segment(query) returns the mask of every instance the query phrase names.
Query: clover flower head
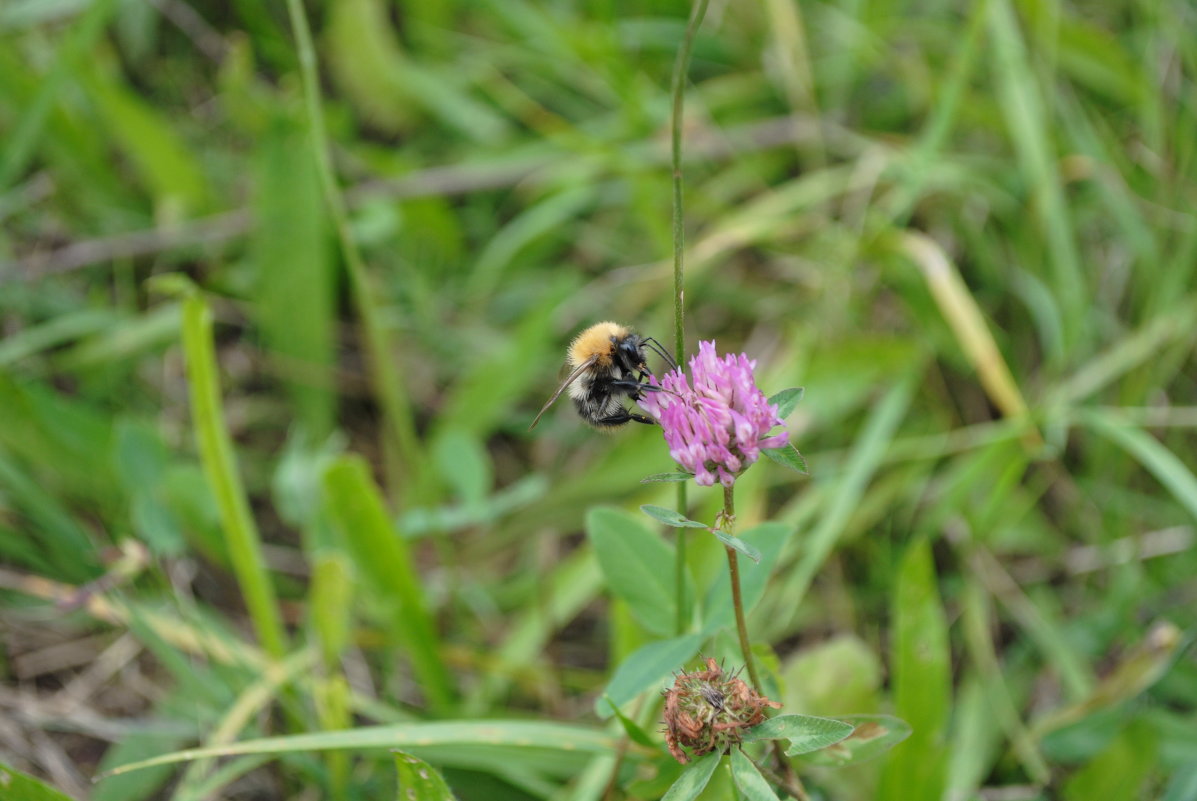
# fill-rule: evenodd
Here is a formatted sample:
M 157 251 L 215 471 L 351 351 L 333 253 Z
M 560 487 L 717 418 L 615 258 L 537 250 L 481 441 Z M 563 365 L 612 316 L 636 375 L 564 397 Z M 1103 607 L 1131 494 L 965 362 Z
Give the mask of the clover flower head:
M 644 392 L 638 404 L 661 424 L 671 457 L 682 467 L 693 474 L 698 485 L 711 486 L 717 481 L 730 487 L 739 473 L 758 460 L 762 449 L 782 447 L 789 441 L 785 431 L 770 436 L 771 430 L 782 423 L 776 405 L 770 404 L 764 394 L 756 385 L 753 371 L 756 363 L 744 354 L 718 356 L 714 341 L 700 342 L 698 354 L 690 359 L 690 380 L 680 367 L 648 382 L 661 390 Z
M 748 729 L 766 720 L 765 708 L 780 708 L 781 704 L 760 695 L 735 674 L 726 675 L 715 659 L 707 657 L 707 669 L 677 673 L 673 687 L 663 692 L 665 698 L 664 717 L 666 743 L 672 756 L 683 765 L 688 763 L 691 755 L 700 756 L 716 750 L 725 751 L 731 746 L 741 742 Z

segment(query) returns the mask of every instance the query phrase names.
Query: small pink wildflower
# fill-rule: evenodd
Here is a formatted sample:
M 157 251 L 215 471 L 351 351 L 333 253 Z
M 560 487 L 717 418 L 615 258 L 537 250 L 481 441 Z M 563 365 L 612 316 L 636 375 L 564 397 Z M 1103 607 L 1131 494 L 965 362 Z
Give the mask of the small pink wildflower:
M 661 424 L 671 457 L 694 476 L 698 485 L 711 486 L 717 481 L 731 487 L 737 475 L 757 460 L 762 449 L 782 447 L 789 441 L 786 431 L 770 436 L 769 431 L 782 423 L 776 405 L 770 404 L 762 391 L 756 386 L 753 371 L 756 363 L 744 354 L 718 356 L 714 341 L 700 343 L 698 354 L 689 361 L 693 389 L 680 367 L 668 372 L 658 382 L 655 376 L 648 381 L 662 390 L 643 393 L 638 404 Z

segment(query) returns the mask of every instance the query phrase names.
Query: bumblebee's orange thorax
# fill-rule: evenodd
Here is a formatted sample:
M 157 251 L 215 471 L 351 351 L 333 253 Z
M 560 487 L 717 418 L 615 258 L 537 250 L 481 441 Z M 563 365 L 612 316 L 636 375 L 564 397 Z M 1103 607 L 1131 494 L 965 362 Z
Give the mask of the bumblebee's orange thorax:
M 571 342 L 568 352 L 569 365 L 574 368 L 592 357 L 597 356 L 596 366 L 607 367 L 611 365 L 615 348 L 613 341 L 625 338 L 629 333 L 627 327 L 609 321 L 596 324 L 583 331 Z

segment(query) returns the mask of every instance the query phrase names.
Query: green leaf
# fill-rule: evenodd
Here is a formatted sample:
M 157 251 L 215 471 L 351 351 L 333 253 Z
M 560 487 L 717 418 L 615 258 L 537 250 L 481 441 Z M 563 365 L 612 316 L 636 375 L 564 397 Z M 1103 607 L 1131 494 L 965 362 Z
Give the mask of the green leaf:
M 804 394 L 804 388 L 788 388 L 777 393 L 768 399 L 769 404 L 778 406 L 778 416 L 784 420 L 793 410 L 801 400 Z
M 453 694 L 450 675 L 441 660 L 436 625 L 428 609 L 422 585 L 406 540 L 393 526 L 379 490 L 365 461 L 359 456 L 345 456 L 334 461 L 324 475 L 324 488 L 332 522 L 346 543 L 360 573 L 371 583 L 376 594 L 395 603 L 400 613 L 393 618 L 393 624 L 407 650 L 424 691 L 433 705 L 447 709 Z
M 513 747 L 517 749 L 545 749 L 562 753 L 610 754 L 617 748 L 617 739 L 598 729 L 537 721 L 490 719 L 482 721 L 455 721 L 415 722 L 264 738 L 223 745 L 188 749 L 122 766 L 105 775 L 116 775 L 160 764 L 170 764 L 212 757 L 248 754 L 267 754 L 304 753 L 308 751 L 399 747 L 414 753 L 441 746 L 448 746 L 454 749 Z
M 786 691 L 779 699 L 787 709 L 801 709 L 804 713 L 842 719 L 841 711 L 847 709 L 871 712 L 879 707 L 883 670 L 880 657 L 873 646 L 850 634 L 840 634 L 812 647 L 804 648 L 785 661 L 779 680 Z
M 507 690 L 522 666 L 533 664 L 541 657 L 562 626 L 571 621 L 600 595 L 603 583 L 602 571 L 595 554 L 589 548 L 579 548 L 537 578 L 539 601 L 534 604 L 526 604 L 508 617 L 502 639 L 489 649 L 489 661 L 496 669 L 483 671 L 461 706 L 463 716 L 483 716 L 488 710 L 501 708 Z
M 645 504 L 640 507 L 643 512 L 649 516 L 668 526 L 683 528 L 709 528 L 706 524 L 692 520 L 671 509 L 653 505 Z
M 639 483 L 679 482 L 683 482 L 693 478 L 693 474 L 682 472 L 668 472 L 652 474 L 641 479 Z
M 645 691 L 656 688 L 663 684 L 673 671 L 683 666 L 698 650 L 705 638 L 700 632 L 669 639 L 648 643 L 632 653 L 619 665 L 601 697 L 595 704 L 596 714 L 603 719 L 611 716 L 613 707 L 618 707 L 629 702 Z
M 1190 763 L 1176 771 L 1164 792 L 1161 801 L 1183 801 L 1190 799 L 1197 798 L 1197 763 Z
M 1116 413 L 1085 409 L 1079 416 L 1080 421 L 1113 442 L 1133 457 L 1165 486 L 1178 502 L 1197 519 L 1197 477 L 1174 453 L 1150 435 L 1119 417 Z
M 0 763 L 0 796 L 11 801 L 72 801 L 69 797 L 36 779 Z
M 910 736 L 912 729 L 904 720 L 888 715 L 853 715 L 836 718 L 855 727 L 852 733 L 843 740 L 804 758 L 809 763 L 838 767 L 867 761 L 888 750 Z
M 741 533 L 737 538 L 760 553 L 760 561 L 755 565 L 741 565 L 741 591 L 745 614 L 749 614 L 755 605 L 762 597 L 770 575 L 784 545 L 794 530 L 791 526 L 776 522 L 766 522 Z M 727 570 L 721 570 L 708 591 L 703 603 L 704 631 L 709 633 L 726 626 L 734 625 L 734 610 L 732 604 L 729 575 Z
M 457 428 L 484 440 L 498 427 L 506 424 L 514 413 L 517 402 L 524 399 L 528 391 L 527 380 L 520 368 L 530 362 L 548 363 L 558 358 L 556 352 L 549 349 L 552 316 L 547 314 L 527 314 L 505 336 L 489 342 L 484 354 L 461 353 L 462 365 L 455 373 L 456 378 L 446 390 L 434 423 L 434 440 L 440 430 Z
M 779 592 L 796 604 L 801 600 L 825 560 L 830 556 L 852 517 L 861 507 L 865 491 L 882 461 L 896 430 L 904 417 L 914 393 L 920 370 L 911 365 L 907 374 L 893 385 L 882 399 L 875 404 L 855 442 L 841 473 L 825 485 L 829 497 L 821 505 L 821 518 L 813 530 L 804 532 L 802 552 L 797 565 L 788 572 Z
M 138 422 L 129 416 L 116 420 L 113 430 L 114 469 L 128 492 L 149 488 L 156 484 L 168 465 L 169 459 L 165 444 L 152 426 Z
M 1154 769 L 1158 769 L 1158 739 L 1150 725 L 1142 721 L 1136 721 L 1129 726 L 1107 747 L 1097 754 L 1084 766 L 1072 774 L 1064 784 L 1061 796 L 1065 801 L 1084 801 L 1097 798 L 1107 801 L 1133 801 L 1144 797 L 1145 786 Z
M 123 322 L 122 316 L 109 309 L 85 309 L 61 314 L 43 323 L 36 324 L 6 335 L 0 343 L 0 367 L 9 367 L 39 354 L 78 339 L 104 331 Z
M 898 576 L 893 601 L 892 679 L 895 711 L 912 725 L 913 732 L 907 745 L 888 759 L 883 770 L 879 798 L 885 799 L 929 798 L 941 796 L 946 782 L 947 747 L 945 734 L 951 707 L 951 670 L 947 618 L 938 594 L 936 573 L 930 543 L 922 538 L 910 547 L 898 566 Z
M 626 733 L 631 740 L 639 744 L 652 748 L 658 747 L 658 743 L 654 742 L 650 736 L 636 722 L 624 715 L 617 705 L 611 702 L 610 697 L 604 694 L 603 699 L 607 701 L 610 709 L 618 720 Z
M 598 198 L 596 188 L 587 183 L 562 188 L 527 208 L 505 223 L 480 251 L 469 272 L 469 279 L 465 291 L 470 296 L 487 297 L 502 285 L 504 274 L 518 262 L 520 255 L 539 242 L 557 235 L 588 213 Z
M 305 131 L 280 119 L 267 132 L 258 148 L 253 207 L 255 222 L 249 250 L 254 271 L 253 294 L 255 320 L 260 328 L 266 359 L 279 365 L 296 418 L 313 441 L 322 441 L 332 430 L 335 412 L 337 379 L 333 373 L 336 330 L 336 271 L 320 180 Z
M 1060 26 L 1058 44 L 1058 56 L 1062 74 L 1066 74 L 1095 92 L 1106 95 L 1114 102 L 1133 107 L 1142 102 L 1148 88 L 1141 80 L 1144 66 L 1141 61 L 1132 57 L 1127 47 L 1113 32 L 1083 19 L 1072 18 L 1067 25 Z
M 326 29 L 327 60 L 333 78 L 341 94 L 358 111 L 361 118 L 387 133 L 395 133 L 409 127 L 421 115 L 413 101 L 407 82 L 407 60 L 386 19 L 385 5 L 379 0 L 348 0 L 331 6 Z
M 183 533 L 176 516 L 171 509 L 160 501 L 158 492 L 138 492 L 131 495 L 130 518 L 138 538 L 147 545 L 153 554 L 160 556 L 178 556 L 185 550 L 186 545 Z
M 427 67 L 422 59 L 407 61 L 405 81 L 414 101 L 422 105 L 447 128 L 455 129 L 459 133 L 478 142 L 492 144 L 508 136 L 509 128 L 506 119 L 497 113 L 487 104 L 477 101 L 464 87 L 460 89 L 452 78 L 454 71 L 452 67 Z
M 121 764 L 136 760 L 145 759 L 183 747 L 193 737 L 183 733 L 150 730 L 130 732 L 106 750 L 96 772 L 101 773 Z M 160 766 L 156 768 L 124 776 L 112 777 L 98 781 L 91 789 L 91 801 L 141 801 L 155 796 L 171 779 L 175 772 L 170 766 Z M 172 701 L 187 693 L 183 691 L 173 693 L 158 703 L 156 713 L 162 714 Z M 190 695 L 194 704 L 196 695 Z
M 1016 166 L 1026 186 L 1034 187 L 1035 202 L 1026 224 L 1042 229 L 1045 248 L 1045 262 L 1048 266 L 1055 296 L 1062 304 L 1066 344 L 1075 345 L 1091 319 L 1087 306 L 1089 282 L 1078 251 L 1069 199 L 1065 193 L 1052 145 L 1054 116 L 1045 109 L 1046 102 L 1020 29 L 1018 15 L 1011 0 L 996 0 L 987 6 L 991 46 L 988 55 L 995 81 L 995 97 L 1012 141 Z
M 143 186 L 154 197 L 158 214 L 169 219 L 194 215 L 209 205 L 210 193 L 206 171 L 199 158 L 199 151 L 186 141 L 157 105 L 147 102 L 120 78 L 120 73 L 109 65 L 100 69 L 82 70 L 78 78 L 98 112 L 99 119 L 115 145 L 125 157 Z
M 48 63 L 53 65 L 38 81 L 35 92 L 17 115 L 15 110 L 7 120 L 4 147 L 0 155 L 0 189 L 9 190 L 14 179 L 20 176 L 40 147 L 44 147 L 52 141 L 45 134 L 52 111 L 64 87 L 74 84 L 95 47 L 96 41 L 102 37 L 118 4 L 112 0 L 90 3 L 88 9 L 67 33 L 59 35 L 61 43 Z M 4 3 L 6 12 L 12 4 Z
M 717 750 L 703 757 L 686 767 L 680 777 L 663 797 L 661 801 L 693 801 L 707 785 L 719 764 L 721 759 L 721 754 Z
M 586 528 L 588 536 L 595 550 L 607 584 L 613 594 L 627 602 L 634 616 L 647 630 L 660 636 L 673 634 L 676 621 L 673 562 L 675 550 L 657 534 L 631 516 L 611 508 L 595 508 L 588 514 Z
M 129 496 L 131 521 L 138 538 L 148 546 L 156 556 L 177 556 L 185 549 L 185 539 L 178 520 L 170 506 L 164 503 L 164 495 L 159 486 L 169 466 L 169 459 L 165 444 L 152 426 L 139 423 L 132 418 L 122 418 L 117 421 L 113 431 L 113 454 L 114 470 Z
M 32 504 L 43 508 L 56 507 L 53 520 L 42 518 L 39 524 L 63 535 L 69 561 L 77 563 L 55 577 L 72 581 L 80 581 L 95 577 L 90 528 L 79 524 L 68 510 L 86 498 L 96 511 L 107 507 L 122 494 L 112 463 L 112 418 L 97 405 L 76 393 L 65 394 L 44 381 L 0 373 L 0 457 L 11 461 L 13 467 L 32 481 L 34 494 L 45 499 Z M 12 502 L 24 507 L 29 490 L 12 487 L 5 492 L 5 506 Z M 0 287 L 0 298 L 5 297 L 8 287 Z M 78 564 L 81 555 L 90 565 Z
M 191 405 L 192 426 L 207 481 L 219 508 L 226 543 L 238 582 L 258 636 L 268 654 L 280 659 L 287 650 L 287 638 L 272 578 L 261 552 L 261 538 L 241 476 L 231 435 L 226 426 L 214 339 L 212 311 L 198 290 L 189 290 L 183 305 L 182 338 Z
M 768 458 L 776 463 L 794 470 L 799 473 L 809 475 L 807 464 L 804 458 L 792 444 L 788 443 L 782 447 L 761 449 Z
M 732 750 L 731 759 L 731 773 L 736 786 L 747 801 L 778 801 L 778 797 L 752 761 L 741 749 L 737 748 Z
M 761 554 L 759 550 L 746 543 L 741 539 L 735 536 L 719 530 L 711 530 L 715 537 L 727 546 L 746 556 L 754 562 L 759 564 L 761 560 Z
M 785 754 L 792 756 L 819 750 L 839 742 L 852 734 L 853 725 L 838 720 L 806 715 L 791 714 L 774 717 L 749 730 L 743 740 L 749 742 L 770 739 L 787 739 L 791 743 Z
M 440 473 L 455 492 L 458 499 L 466 505 L 477 507 L 485 503 L 494 484 L 493 467 L 490 457 L 477 433 L 453 427 L 438 431 L 432 446 L 432 455 Z
M 14 530 L 11 536 L 0 538 L 0 553 L 10 559 L 15 551 L 23 554 L 22 563 L 44 569 L 44 565 L 53 564 L 57 575 L 69 576 L 73 580 L 81 582 L 98 577 L 100 571 L 95 549 L 90 543 L 87 533 L 53 494 L 46 491 L 34 477 L 27 475 L 15 461 L 0 446 L 0 485 L 4 490 L 6 504 L 11 497 L 14 508 L 19 508 L 35 523 L 39 531 L 39 537 L 29 537 L 28 533 L 18 534 Z M 0 410 L 6 406 L 0 397 Z
M 311 555 L 312 570 L 308 598 L 308 612 L 313 632 L 326 665 L 335 665 L 342 652 L 349 642 L 352 628 L 353 599 L 355 587 L 354 572 L 347 557 L 341 552 L 329 548 Z
M 1007 740 L 1007 727 L 1001 709 L 990 704 L 990 697 L 997 698 L 991 688 L 995 685 L 974 668 L 968 666 L 959 680 L 953 712 L 952 748 L 947 769 L 947 780 L 945 784 L 945 798 L 976 798 L 986 779 L 991 774 L 1002 743 Z M 1022 756 L 1020 743 L 1011 737 L 1013 755 L 1019 757 L 1025 769 L 1030 766 Z M 1028 779 L 1034 782 L 1036 773 L 1027 772 Z M 902 758 L 900 753 L 889 758 Z M 1015 735 L 1025 738 L 1025 734 Z
M 439 772 L 426 762 L 408 753 L 395 751 L 395 760 L 398 777 L 397 801 L 456 801 L 456 797 L 450 789 Z
M 661 758 L 656 761 L 657 769 L 655 774 L 634 780 L 626 785 L 627 797 L 633 799 L 660 799 L 681 775 L 685 767 L 672 758 Z M 589 797 L 594 798 L 599 797 L 597 793 Z

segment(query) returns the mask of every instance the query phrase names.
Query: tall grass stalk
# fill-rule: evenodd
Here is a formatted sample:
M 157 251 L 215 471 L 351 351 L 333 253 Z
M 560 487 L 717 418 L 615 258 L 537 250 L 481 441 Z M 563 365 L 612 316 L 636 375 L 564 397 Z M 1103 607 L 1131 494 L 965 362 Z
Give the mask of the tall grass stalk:
M 684 85 L 690 62 L 694 39 L 706 12 L 708 0 L 699 0 L 694 5 L 674 67 L 671 83 L 672 106 L 671 131 L 674 315 L 675 362 L 681 367 L 685 358 L 684 321 L 684 228 L 682 173 L 682 134 L 684 103 Z M 686 529 L 678 529 L 676 548 L 675 577 L 677 620 L 676 630 L 679 635 L 685 632 L 690 618 L 684 580 L 686 560 Z M 687 509 L 686 482 L 678 482 L 676 486 L 676 507 L 679 515 L 685 516 Z
M 309 26 L 300 0 L 288 0 L 287 6 L 299 58 L 305 106 L 314 158 L 317 163 L 322 187 L 345 262 L 352 298 L 361 322 L 374 391 L 382 408 L 384 430 L 402 466 L 400 475 L 391 460 L 387 460 L 389 485 L 392 492 L 407 488 L 412 494 L 403 498 L 410 505 L 409 497 L 414 496 L 424 503 L 431 501 L 429 496 L 431 471 L 418 467 L 423 463 L 412 416 L 399 372 L 394 363 L 394 353 L 365 264 L 351 231 L 347 204 L 338 184 L 331 158 L 328 136 L 324 125 L 315 51 Z
M 235 462 L 232 443 L 223 423 L 223 412 L 213 343 L 211 310 L 197 290 L 193 290 L 183 303 L 182 334 L 194 429 L 204 471 L 217 503 L 231 561 L 259 641 L 270 656 L 280 660 L 287 650 L 286 638 L 274 588 L 262 556 L 260 536 L 250 512 L 248 500 Z

